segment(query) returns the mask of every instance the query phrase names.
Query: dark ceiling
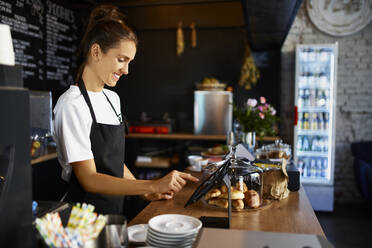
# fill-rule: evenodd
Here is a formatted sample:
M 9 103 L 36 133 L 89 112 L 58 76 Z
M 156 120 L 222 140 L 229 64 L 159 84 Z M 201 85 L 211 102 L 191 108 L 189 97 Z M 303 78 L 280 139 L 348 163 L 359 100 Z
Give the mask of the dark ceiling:
M 70 0 L 66 1 L 59 0 L 58 2 L 72 9 L 78 10 L 84 20 L 91 9 L 98 4 L 105 3 L 110 3 L 116 5 L 126 14 L 128 23 L 138 31 L 157 30 L 175 29 L 179 21 L 183 22 L 184 27 L 188 27 L 192 22 L 195 22 L 197 29 L 230 28 L 237 28 L 246 29 L 247 35 L 247 39 L 253 51 L 261 51 L 276 50 L 280 49 L 288 33 L 300 6 L 304 0 L 213 0 L 118 0 L 114 1 L 100 0 L 82 0 L 78 1 Z

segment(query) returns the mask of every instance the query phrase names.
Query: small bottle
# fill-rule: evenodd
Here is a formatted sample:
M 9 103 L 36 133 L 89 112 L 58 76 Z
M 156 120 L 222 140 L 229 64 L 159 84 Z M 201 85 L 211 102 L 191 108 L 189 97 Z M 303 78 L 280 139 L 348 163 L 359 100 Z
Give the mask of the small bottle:
M 318 130 L 323 130 L 324 128 L 323 116 L 322 113 L 318 113 L 317 116 L 317 122 Z
M 330 104 L 329 90 L 324 90 L 324 98 L 325 102 L 325 106 L 328 110 L 330 107 L 329 103 Z
M 317 159 L 316 173 L 316 177 L 319 178 L 321 177 L 322 167 L 322 159 L 320 158 Z
M 316 137 L 313 137 L 311 144 L 311 151 L 315 152 L 316 150 L 317 152 L 318 142 L 318 141 Z
M 298 101 L 298 107 L 301 108 L 305 105 L 303 105 L 304 101 L 304 90 L 302 89 L 299 90 Z
M 327 158 L 326 157 L 323 161 L 322 172 L 321 176 L 324 178 L 329 178 L 328 162 Z
M 310 172 L 311 170 L 310 174 L 310 177 L 316 177 L 316 162 L 314 158 L 312 158 L 310 162 Z
M 305 89 L 304 93 L 303 102 L 303 106 L 306 107 L 310 106 L 310 93 L 309 89 Z
M 303 160 L 302 160 L 299 158 L 297 165 L 297 167 L 299 171 L 301 176 L 303 176 Z
M 303 140 L 302 149 L 304 151 L 308 151 L 310 150 L 310 146 L 308 136 L 303 136 Z
M 312 113 L 311 124 L 311 129 L 313 130 L 317 130 L 318 128 L 317 123 L 318 125 L 317 119 L 317 115 L 316 113 Z
M 302 151 L 302 149 L 303 137 L 302 136 L 298 136 L 297 145 L 297 149 L 298 151 Z
M 303 159 L 300 160 L 302 163 L 303 161 L 302 166 L 302 175 L 301 173 L 302 177 L 307 177 L 308 171 L 307 165 L 305 160 Z
M 298 121 L 297 126 L 298 124 L 298 129 L 301 130 L 303 129 L 303 115 L 300 111 L 298 114 Z
M 326 112 L 324 114 L 324 130 L 328 130 L 329 126 L 329 114 L 330 113 Z
M 323 137 L 323 152 L 328 152 L 328 137 Z
M 316 105 L 316 91 L 315 89 L 311 89 L 310 92 L 309 102 L 311 107 L 315 107 Z
M 309 123 L 309 113 L 305 112 L 304 113 L 303 124 L 303 128 L 304 130 L 308 130 L 310 128 Z

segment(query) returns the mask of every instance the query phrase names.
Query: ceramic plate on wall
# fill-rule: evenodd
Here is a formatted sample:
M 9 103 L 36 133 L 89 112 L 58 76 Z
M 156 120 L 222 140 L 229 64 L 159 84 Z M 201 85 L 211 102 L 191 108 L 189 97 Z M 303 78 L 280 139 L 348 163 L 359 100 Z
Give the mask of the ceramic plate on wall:
M 353 34 L 361 30 L 368 25 L 372 18 L 372 0 L 308 0 L 306 3 L 307 12 L 313 24 L 320 30 L 330 35 L 337 36 L 345 36 Z

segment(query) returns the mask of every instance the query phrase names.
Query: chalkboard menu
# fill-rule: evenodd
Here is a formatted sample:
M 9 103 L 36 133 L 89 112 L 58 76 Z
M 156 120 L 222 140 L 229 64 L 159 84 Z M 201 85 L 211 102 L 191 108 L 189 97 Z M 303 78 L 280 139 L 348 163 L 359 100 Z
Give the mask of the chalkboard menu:
M 76 50 L 79 42 L 78 31 L 78 27 L 74 11 L 48 0 L 0 0 L 0 22 L 10 26 L 15 54 L 16 64 L 23 66 L 23 72 L 24 86 L 31 89 L 54 90 L 65 88 L 72 83 L 77 64 Z

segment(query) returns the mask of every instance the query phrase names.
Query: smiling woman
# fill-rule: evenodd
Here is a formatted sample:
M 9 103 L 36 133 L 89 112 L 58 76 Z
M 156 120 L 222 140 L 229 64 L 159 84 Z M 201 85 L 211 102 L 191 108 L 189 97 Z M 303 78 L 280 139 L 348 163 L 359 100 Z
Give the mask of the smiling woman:
M 136 180 L 124 163 L 124 141 L 127 128 L 125 119 L 121 114 L 119 96 L 113 91 L 104 88 L 104 86 L 114 87 L 122 75 L 129 74 L 128 64 L 134 59 L 136 52 L 137 38 L 131 29 L 125 25 L 121 18 L 122 16 L 116 7 L 109 5 L 103 5 L 94 9 L 90 17 L 86 32 L 80 46 L 83 62 L 80 66 L 75 85 L 71 85 L 69 89 L 60 97 L 54 109 L 53 135 L 57 145 L 58 159 L 63 169 L 62 178 L 70 183 L 69 189 L 66 195 L 66 200 L 70 202 L 85 202 L 95 205 L 97 213 L 112 214 L 123 214 L 123 195 L 142 195 L 148 200 L 171 199 L 175 193 L 181 190 L 186 183 L 186 180 L 197 181 L 197 178 L 185 173 L 174 171 L 162 178 L 154 181 Z

